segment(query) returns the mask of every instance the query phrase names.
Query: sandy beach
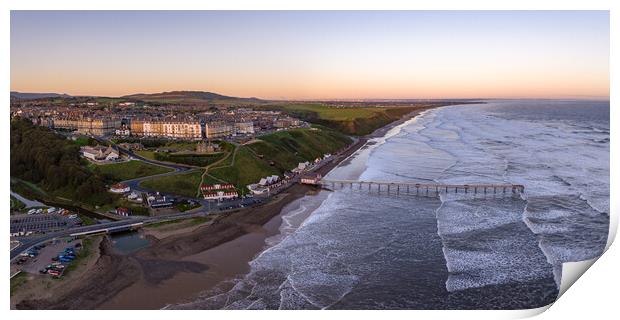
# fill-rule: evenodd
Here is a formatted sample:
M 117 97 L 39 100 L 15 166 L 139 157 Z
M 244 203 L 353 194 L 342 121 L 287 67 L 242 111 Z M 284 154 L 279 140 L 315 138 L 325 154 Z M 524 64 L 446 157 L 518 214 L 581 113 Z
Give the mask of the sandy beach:
M 100 249 L 101 255 L 88 274 L 80 279 L 80 283 L 53 296 L 32 297 L 15 303 L 17 309 L 160 309 L 172 304 L 187 302 L 193 298 L 227 280 L 242 276 L 249 271 L 248 263 L 266 247 L 265 240 L 278 234 L 282 219 L 283 208 L 308 194 L 316 193 L 317 189 L 308 185 L 295 184 L 266 203 L 259 206 L 216 215 L 212 220 L 198 227 L 182 226 L 175 231 L 163 232 L 144 230 L 151 243 L 148 247 L 126 255 L 115 252 L 108 238 L 101 242 Z M 429 108 L 420 108 L 365 137 L 361 137 L 336 159 L 318 170 L 323 176 L 366 144 L 369 139 L 385 135 L 390 129 L 401 124 Z

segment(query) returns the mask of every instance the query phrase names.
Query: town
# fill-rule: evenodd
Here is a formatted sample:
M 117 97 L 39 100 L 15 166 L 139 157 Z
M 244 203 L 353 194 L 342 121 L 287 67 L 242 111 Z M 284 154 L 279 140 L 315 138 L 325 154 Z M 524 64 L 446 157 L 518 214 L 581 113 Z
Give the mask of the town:
M 105 171 L 106 192 L 110 197 L 108 202 L 95 205 L 75 199 L 74 203 L 57 203 L 58 197 L 51 196 L 36 200 L 29 199 L 12 190 L 12 204 L 11 227 L 11 247 L 24 249 L 12 251 L 12 275 L 17 275 L 23 270 L 34 270 L 59 278 L 82 250 L 76 246 L 61 247 L 73 241 L 79 246 L 84 235 L 129 230 L 135 225 L 206 216 L 213 213 L 224 213 L 264 203 L 296 183 L 318 186 L 322 175 L 317 170 L 341 157 L 358 140 L 311 124 L 279 110 L 262 109 L 255 106 L 234 106 L 203 108 L 180 106 L 152 106 L 142 103 L 123 101 L 103 104 L 92 102 L 55 104 L 45 100 L 18 100 L 11 104 L 11 118 L 15 121 L 26 121 L 43 130 L 49 130 L 69 144 L 78 146 L 81 165 L 95 174 Z M 306 144 L 305 138 L 316 144 L 309 150 L 293 152 L 287 144 Z M 12 177 L 12 189 L 30 188 L 31 184 L 24 180 Z M 195 179 L 198 183 L 187 188 L 180 187 L 186 178 Z M 240 173 L 226 171 L 232 167 L 246 175 L 232 179 Z M 167 179 L 176 179 L 173 183 L 158 183 Z M 58 254 L 52 253 L 61 249 L 67 250 Z

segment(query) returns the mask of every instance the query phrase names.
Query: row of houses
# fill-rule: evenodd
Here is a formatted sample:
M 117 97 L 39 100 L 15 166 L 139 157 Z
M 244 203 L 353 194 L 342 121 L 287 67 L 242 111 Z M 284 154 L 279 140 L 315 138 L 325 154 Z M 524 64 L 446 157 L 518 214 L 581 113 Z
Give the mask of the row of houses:
M 203 126 L 199 120 L 176 121 L 162 120 L 132 120 L 130 126 L 124 130 L 119 130 L 118 134 L 127 135 L 149 137 L 165 137 L 185 139 L 200 139 L 204 138 L 211 139 L 215 139 L 222 138 L 234 135 L 254 134 L 254 126 L 252 122 L 237 122 L 233 123 L 217 122 L 207 122 Z
M 206 185 L 201 185 L 200 189 L 203 195 L 204 199 L 211 200 L 219 200 L 219 201 L 237 198 L 239 196 L 234 185 L 232 184 L 220 184 L 208 185 L 204 184 Z
M 78 118 L 56 117 L 51 120 L 51 126 L 56 129 L 77 130 L 78 133 L 90 135 L 98 135 L 100 136 L 113 134 L 115 130 L 121 127 L 121 120 L 117 118 L 96 118 L 92 117 Z
M 269 191 L 271 187 L 272 188 L 277 186 L 284 182 L 280 178 L 280 177 L 276 175 L 272 175 L 272 176 L 265 177 L 260 179 L 258 183 L 248 185 L 247 188 L 254 194 L 258 194 L 256 195 L 263 194 Z

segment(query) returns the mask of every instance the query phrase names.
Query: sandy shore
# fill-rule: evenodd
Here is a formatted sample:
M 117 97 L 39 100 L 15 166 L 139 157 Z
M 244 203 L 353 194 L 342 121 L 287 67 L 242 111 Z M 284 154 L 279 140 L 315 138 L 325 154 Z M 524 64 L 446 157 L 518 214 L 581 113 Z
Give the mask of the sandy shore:
M 219 214 L 211 221 L 199 227 L 193 227 L 177 232 L 160 233 L 160 237 L 150 236 L 152 244 L 148 247 L 128 255 L 120 255 L 112 249 L 110 241 L 106 240 L 102 241 L 100 247 L 100 257 L 85 277 L 81 278 L 79 283 L 64 291 L 51 297 L 33 297 L 16 303 L 17 309 L 160 309 L 170 304 L 186 302 L 225 280 L 240 276 L 250 271 L 248 262 L 264 249 L 266 239 L 278 233 L 278 229 L 282 221 L 281 214 L 286 205 L 310 193 L 315 193 L 316 189 L 310 186 L 295 184 L 269 202 L 256 207 L 237 210 L 231 213 Z M 323 176 L 363 146 L 369 139 L 382 136 L 391 129 L 430 108 L 421 108 L 365 137 L 360 137 L 358 141 L 331 163 L 327 164 L 318 170 Z

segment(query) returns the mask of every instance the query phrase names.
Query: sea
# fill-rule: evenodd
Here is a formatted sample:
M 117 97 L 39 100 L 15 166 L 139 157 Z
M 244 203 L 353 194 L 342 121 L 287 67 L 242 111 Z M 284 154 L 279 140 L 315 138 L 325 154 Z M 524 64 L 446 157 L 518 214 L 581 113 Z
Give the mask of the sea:
M 325 178 L 371 181 L 429 182 L 451 184 L 520 184 L 526 187 L 522 195 L 462 194 L 420 195 L 354 188 L 339 188 L 299 199 L 285 207 L 279 235 L 267 239 L 265 249 L 250 262 L 251 272 L 203 293 L 193 301 L 178 305 L 173 308 L 210 309 L 526 309 L 548 305 L 556 299 L 561 278 L 562 263 L 592 259 L 602 254 L 606 244 L 609 226 L 610 146 L 609 101 L 491 100 L 478 104 L 456 105 L 432 109 L 390 130 L 385 136 L 372 139 Z

